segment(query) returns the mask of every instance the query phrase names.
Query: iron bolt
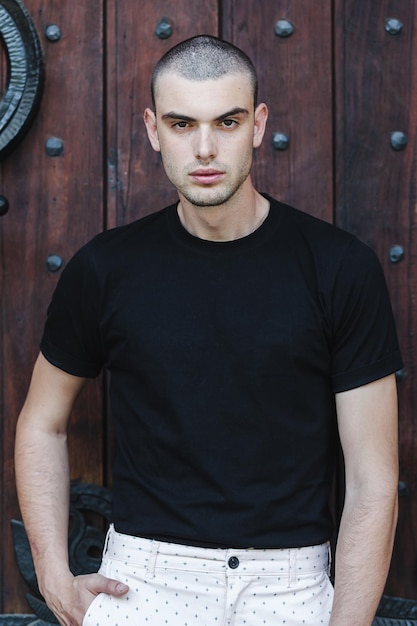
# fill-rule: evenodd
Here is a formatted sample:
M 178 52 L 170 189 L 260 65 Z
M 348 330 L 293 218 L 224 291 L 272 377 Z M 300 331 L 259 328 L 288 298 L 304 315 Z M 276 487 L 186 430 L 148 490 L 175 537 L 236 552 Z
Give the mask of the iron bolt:
M 398 495 L 401 496 L 409 496 L 410 492 L 408 485 L 403 481 L 399 481 L 398 486 Z
M 286 150 L 289 146 L 289 138 L 286 134 L 279 132 L 275 132 L 273 135 L 272 139 L 272 143 L 275 150 L 279 150 L 281 151 Z
M 3 216 L 7 214 L 9 209 L 9 202 L 7 198 L 5 196 L 1 195 L 0 196 L 0 216 Z
M 407 145 L 408 141 L 406 134 L 400 131 L 396 131 L 391 133 L 390 138 L 390 142 L 393 149 L 397 151 L 400 151 L 405 149 Z
M 397 19 L 395 18 L 387 18 L 385 22 L 385 29 L 388 33 L 392 35 L 396 35 L 400 34 L 403 28 L 403 23 Z
M 282 38 L 286 38 L 292 35 L 294 31 L 294 27 L 292 23 L 288 20 L 284 19 L 281 19 L 276 22 L 274 30 L 276 35 Z
M 156 36 L 162 40 L 167 39 L 171 36 L 173 32 L 173 28 L 171 24 L 168 19 L 164 17 L 159 22 L 156 27 L 155 32 Z
M 403 246 L 399 245 L 393 245 L 390 249 L 389 256 L 391 263 L 397 263 L 403 259 L 405 254 Z
M 397 381 L 398 382 L 402 382 L 406 379 L 407 375 L 405 368 L 401 368 L 395 372 L 395 377 Z
M 48 270 L 49 271 L 53 273 L 58 271 L 62 268 L 63 264 L 63 258 L 57 255 L 49 255 L 46 262 L 46 266 Z
M 45 31 L 45 35 L 48 40 L 52 42 L 60 41 L 61 37 L 61 31 L 58 25 L 54 24 L 50 24 L 46 26 Z
M 55 137 L 49 137 L 46 142 L 46 152 L 49 156 L 54 157 L 62 155 L 64 149 L 64 145 L 63 141 L 59 138 Z

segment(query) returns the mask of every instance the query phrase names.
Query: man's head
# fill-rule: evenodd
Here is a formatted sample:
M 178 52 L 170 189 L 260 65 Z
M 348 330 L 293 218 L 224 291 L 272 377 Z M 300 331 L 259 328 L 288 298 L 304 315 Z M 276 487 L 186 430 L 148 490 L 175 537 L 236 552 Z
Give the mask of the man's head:
M 155 109 L 159 78 L 166 72 L 174 73 L 191 81 L 199 81 L 216 80 L 226 75 L 239 74 L 246 74 L 253 90 L 254 106 L 256 107 L 258 86 L 256 71 L 253 64 L 247 55 L 234 45 L 212 36 L 202 35 L 185 40 L 167 51 L 157 64 L 152 75 L 151 88 L 152 102 Z
M 267 107 L 263 102 L 255 107 L 256 89 L 257 84 L 255 71 L 251 62 L 245 54 L 230 44 L 210 36 L 199 36 L 179 44 L 166 53 L 157 65 L 152 79 L 154 104 L 154 109 L 147 108 L 144 113 L 144 120 L 150 142 L 154 150 L 161 153 L 164 169 L 171 182 L 178 191 L 181 201 L 202 207 L 218 206 L 251 193 L 250 173 L 253 149 L 261 145 L 267 118 Z

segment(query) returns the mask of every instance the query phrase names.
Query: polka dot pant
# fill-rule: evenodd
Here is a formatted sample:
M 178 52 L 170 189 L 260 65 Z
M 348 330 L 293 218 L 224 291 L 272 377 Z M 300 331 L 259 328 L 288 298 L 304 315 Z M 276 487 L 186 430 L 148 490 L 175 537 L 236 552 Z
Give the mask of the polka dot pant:
M 148 540 L 119 534 L 110 529 L 100 573 L 128 584 L 129 592 L 122 599 L 100 594 L 95 598 L 84 619 L 83 626 L 189 626 L 303 626 L 327 626 L 330 618 L 333 595 L 333 588 L 328 577 L 329 549 L 327 544 L 303 548 L 275 550 L 198 548 Z

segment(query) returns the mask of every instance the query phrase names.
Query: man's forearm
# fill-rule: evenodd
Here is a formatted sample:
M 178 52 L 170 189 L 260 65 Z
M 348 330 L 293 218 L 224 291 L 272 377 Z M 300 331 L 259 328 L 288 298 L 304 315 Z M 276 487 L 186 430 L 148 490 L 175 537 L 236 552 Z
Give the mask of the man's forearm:
M 341 522 L 336 552 L 335 593 L 330 626 L 371 626 L 385 584 L 390 562 L 397 518 L 397 496 L 394 488 L 379 496 L 368 486 L 365 490 L 347 496 Z
M 16 437 L 16 476 L 19 501 L 23 519 L 30 543 L 39 585 L 43 594 L 46 588 L 58 575 L 69 574 L 68 563 L 68 526 L 69 504 L 69 473 L 67 449 L 65 435 L 53 434 L 34 428 L 22 421 L 18 425 Z

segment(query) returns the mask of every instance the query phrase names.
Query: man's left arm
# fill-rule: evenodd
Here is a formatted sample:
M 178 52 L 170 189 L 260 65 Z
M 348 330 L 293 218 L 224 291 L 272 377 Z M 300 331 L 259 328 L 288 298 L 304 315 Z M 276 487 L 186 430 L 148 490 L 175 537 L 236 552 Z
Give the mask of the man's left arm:
M 390 563 L 397 519 L 398 455 L 397 397 L 395 376 L 391 375 L 366 385 L 336 394 L 336 403 L 339 431 L 344 456 L 346 479 L 345 501 L 335 555 L 335 594 L 330 626 L 371 626 L 384 587 Z

